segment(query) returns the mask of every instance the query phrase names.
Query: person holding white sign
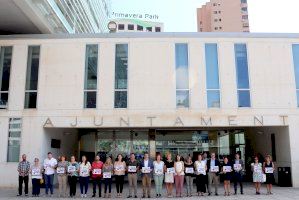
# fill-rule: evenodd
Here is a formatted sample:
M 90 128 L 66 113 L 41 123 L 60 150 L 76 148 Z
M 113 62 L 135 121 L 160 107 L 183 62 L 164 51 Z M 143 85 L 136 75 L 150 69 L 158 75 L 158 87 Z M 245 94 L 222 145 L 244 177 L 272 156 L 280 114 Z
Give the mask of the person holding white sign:
M 42 178 L 42 175 L 43 169 L 39 162 L 39 159 L 37 158 L 34 159 L 34 164 L 32 165 L 30 170 L 32 181 L 32 195 L 35 197 L 39 197 L 40 193 L 40 182 Z
M 192 157 L 190 156 L 188 156 L 184 164 L 185 170 L 185 177 L 187 188 L 187 196 L 190 197 L 192 196 L 193 181 L 194 171 L 194 165 L 192 161 Z
M 174 162 L 172 161 L 172 157 L 171 153 L 167 153 L 166 157 L 167 161 L 166 159 L 164 167 L 165 175 L 165 181 L 167 193 L 167 197 L 172 197 L 173 186 L 174 180 Z
M 101 197 L 101 185 L 102 173 L 103 163 L 100 159 L 99 155 L 97 155 L 91 166 L 92 175 L 93 187 L 93 193 L 92 197 L 95 197 L 96 195 L 96 189 L 98 185 L 99 193 L 99 197 Z
M 185 177 L 184 168 L 184 163 L 181 159 L 181 157 L 178 153 L 178 155 L 176 155 L 175 164 L 174 162 L 175 173 L 174 180 L 175 178 L 176 195 L 176 197 L 182 197 L 182 193 L 184 182 L 184 175 Z
M 259 159 L 256 155 L 254 158 L 254 163 L 251 164 L 251 168 L 253 173 L 253 180 L 256 191 L 256 194 L 259 195 L 260 195 L 260 192 L 261 184 L 263 181 L 263 176 L 262 165 L 259 161 Z
M 81 159 L 82 161 L 83 162 L 79 163 L 79 179 L 80 187 L 81 197 L 87 197 L 88 188 L 89 184 L 89 180 L 91 168 L 91 166 L 90 162 L 88 162 L 86 157 L 84 154 Z
M 235 195 L 237 194 L 237 190 L 238 184 L 239 182 L 240 187 L 240 191 L 242 195 L 243 193 L 243 177 L 244 165 L 244 161 L 240 159 L 240 157 L 239 153 L 236 153 L 235 155 L 234 166 L 233 164 L 234 173 L 233 177 L 234 185 L 234 189 Z
M 59 162 L 58 162 L 56 170 L 58 183 L 59 187 L 59 198 L 62 197 L 64 197 L 65 198 L 67 194 L 67 171 L 68 161 L 67 163 L 66 158 L 63 154 L 60 158 Z
M 111 188 L 112 182 L 113 168 L 112 159 L 109 157 L 107 157 L 104 165 L 103 166 L 103 172 L 104 186 L 105 184 L 104 191 L 104 198 L 111 198 Z M 107 196 L 107 191 L 109 188 L 109 192 Z
M 222 172 L 224 183 L 225 196 L 230 196 L 230 183 L 232 176 L 232 166 L 228 159 L 228 157 L 224 157 L 224 162 L 222 168 Z
M 151 196 L 151 183 L 153 167 L 153 161 L 149 159 L 149 155 L 146 151 L 146 153 L 144 153 L 144 159 L 140 164 L 142 180 L 143 192 L 143 198 L 146 198 L 146 195 L 149 199 Z
M 154 180 L 155 184 L 156 196 L 158 198 L 162 196 L 162 189 L 164 174 L 164 163 L 161 159 L 161 154 L 157 154 L 156 159 L 153 163 L 154 167 Z
M 43 166 L 44 166 L 45 182 L 45 188 L 46 196 L 48 196 L 48 195 L 49 189 L 52 197 L 54 190 L 53 186 L 54 176 L 54 175 L 57 164 L 57 161 L 53 156 L 51 152 L 48 152 L 47 157 L 44 161 Z
M 128 180 L 129 184 L 129 194 L 127 198 L 131 198 L 132 196 L 132 190 L 134 190 L 134 197 L 137 198 L 137 181 L 138 177 L 137 175 L 137 171 L 139 167 L 138 161 L 135 158 L 135 154 L 131 152 L 129 161 L 127 163 Z
M 207 164 L 206 166 L 207 161 L 203 160 L 203 158 L 202 154 L 198 154 L 198 158 L 195 162 L 194 165 L 196 177 L 196 184 L 198 196 L 203 196 L 206 191 L 206 181 L 207 177 L 206 173 L 207 169 Z
M 124 160 L 123 162 L 123 158 L 121 154 L 119 154 L 114 164 L 114 170 L 116 186 L 117 193 L 117 197 L 122 198 L 123 188 L 124 183 L 124 179 L 126 168 L 126 164 Z
M 265 183 L 267 187 L 267 194 L 272 194 L 272 183 L 273 185 L 275 181 L 274 178 L 274 163 L 273 163 L 270 155 L 267 155 L 265 158 L 265 162 L 263 164 L 264 173 L 266 174 L 266 181 Z
M 211 193 L 211 189 L 212 183 L 214 184 L 215 188 L 215 195 L 218 196 L 218 191 L 219 179 L 219 175 L 220 163 L 216 158 L 216 157 L 215 153 L 211 153 L 211 159 L 207 161 L 208 175 L 208 183 L 209 181 L 208 194 L 210 197 Z
M 76 161 L 76 160 L 75 156 L 71 156 L 71 160 L 68 165 L 68 175 L 70 191 L 68 192 L 70 192 L 70 196 L 71 198 L 76 196 L 76 189 L 78 174 L 79 169 L 79 165 Z

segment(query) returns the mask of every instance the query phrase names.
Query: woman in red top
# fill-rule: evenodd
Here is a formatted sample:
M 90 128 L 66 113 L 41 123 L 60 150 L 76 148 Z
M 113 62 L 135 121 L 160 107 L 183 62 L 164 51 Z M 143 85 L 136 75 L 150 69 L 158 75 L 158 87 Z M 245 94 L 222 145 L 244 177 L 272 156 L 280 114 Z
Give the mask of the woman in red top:
M 104 162 L 100 161 L 100 157 L 98 155 L 95 157 L 95 161 L 92 164 L 91 168 L 92 172 L 93 188 L 93 196 L 91 197 L 95 197 L 96 195 L 96 187 L 98 184 L 99 190 L 99 197 L 101 197 L 101 183 L 102 173 L 103 163 Z

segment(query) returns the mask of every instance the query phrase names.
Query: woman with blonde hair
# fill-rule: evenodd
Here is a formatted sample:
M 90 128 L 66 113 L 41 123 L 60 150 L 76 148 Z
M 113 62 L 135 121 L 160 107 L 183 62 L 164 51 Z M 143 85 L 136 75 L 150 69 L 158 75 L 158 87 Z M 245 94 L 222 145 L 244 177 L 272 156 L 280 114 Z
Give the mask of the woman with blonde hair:
M 104 198 L 111 198 L 111 189 L 112 181 L 113 169 L 113 165 L 111 157 L 107 157 L 105 162 L 103 166 L 103 176 L 105 188 L 104 189 Z M 109 187 L 109 192 L 107 196 L 107 191 Z
M 57 172 L 57 176 L 59 188 L 59 197 L 66 197 L 67 195 L 67 179 L 68 181 L 67 170 L 68 162 L 66 160 L 66 156 L 62 155 L 60 156 L 59 157 L 59 161 L 57 165 L 56 172 Z
M 272 185 L 274 182 L 274 162 L 273 164 L 272 159 L 270 155 L 267 155 L 265 158 L 265 162 L 263 164 L 263 170 L 266 175 L 266 181 L 265 183 L 267 187 L 267 193 L 268 195 L 272 194 Z
M 185 177 L 184 168 L 184 163 L 181 159 L 181 157 L 178 153 L 178 155 L 176 155 L 175 164 L 174 162 L 175 173 L 174 180 L 175 178 L 176 195 L 176 197 L 182 197 L 182 193 L 184 182 L 184 175 Z
M 167 153 L 166 158 L 166 159 L 164 167 L 165 175 L 165 181 L 167 193 L 167 197 L 172 197 L 172 193 L 174 180 L 174 171 L 175 173 L 174 166 L 174 162 L 172 161 L 172 157 L 171 153 Z

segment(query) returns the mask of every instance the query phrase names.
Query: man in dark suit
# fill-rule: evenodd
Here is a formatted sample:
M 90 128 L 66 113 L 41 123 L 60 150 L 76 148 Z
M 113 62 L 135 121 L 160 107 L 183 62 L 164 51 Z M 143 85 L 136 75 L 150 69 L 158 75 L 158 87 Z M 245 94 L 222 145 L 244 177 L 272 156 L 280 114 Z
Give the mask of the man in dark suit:
M 234 164 L 233 169 L 234 167 L 234 177 L 233 177 L 234 182 L 234 186 L 235 196 L 237 193 L 237 188 L 238 182 L 240 185 L 240 191 L 242 195 L 243 193 L 243 183 L 242 185 L 243 179 L 243 175 L 245 167 L 244 165 L 244 161 L 240 159 L 240 156 L 237 152 L 235 155 L 235 159 L 233 163 Z
M 146 195 L 149 199 L 150 197 L 151 183 L 153 168 L 154 168 L 153 163 L 153 161 L 149 159 L 149 154 L 146 152 L 144 155 L 144 159 L 140 164 L 141 173 L 143 189 L 143 194 L 142 198 L 146 198 Z
M 216 159 L 216 157 L 215 153 L 211 153 L 211 159 L 207 161 L 208 177 L 208 194 L 210 197 L 211 193 L 211 187 L 212 183 L 214 184 L 215 188 L 215 195 L 218 196 L 218 192 L 219 178 L 220 163 L 219 160 Z

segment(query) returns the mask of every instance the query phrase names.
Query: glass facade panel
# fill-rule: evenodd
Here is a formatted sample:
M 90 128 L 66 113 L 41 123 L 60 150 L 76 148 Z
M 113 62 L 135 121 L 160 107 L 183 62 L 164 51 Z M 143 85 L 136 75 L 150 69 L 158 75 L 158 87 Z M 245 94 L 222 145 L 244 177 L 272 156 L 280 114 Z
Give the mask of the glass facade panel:
M 5 108 L 7 108 L 8 96 L 9 87 L 10 73 L 11 64 L 12 56 L 12 49 L 14 49 L 10 46 L 8 47 L 0 47 L 0 79 L 1 77 L 0 84 L 1 84 L 0 87 L 1 91 L 0 92 L 0 109 Z
M 117 108 L 127 108 L 127 91 L 115 91 L 115 99 L 114 103 L 115 101 L 114 107 Z
M 250 91 L 248 90 L 238 90 L 238 106 L 241 107 L 249 107 L 251 106 L 250 97 Z
M 85 74 L 84 93 L 84 108 L 96 108 L 97 98 L 97 83 L 98 59 L 98 45 L 87 45 L 86 48 L 85 68 Z
M 96 108 L 96 100 L 97 92 L 89 91 L 85 92 L 84 93 L 84 102 L 85 108 Z
M 127 88 L 128 68 L 128 44 L 116 44 L 115 59 L 115 92 L 114 107 L 117 108 L 127 108 Z
M 299 107 L 299 44 L 294 44 L 292 45 L 293 55 L 294 69 L 296 85 L 297 102 L 297 107 Z
M 127 79 L 128 61 L 128 44 L 117 44 L 116 47 L 115 67 L 115 89 L 127 89 Z
M 187 90 L 177 90 L 176 93 L 176 103 L 177 107 L 184 107 L 188 108 L 189 106 L 189 91 Z
M 40 54 L 40 46 L 29 46 L 28 51 L 26 80 L 25 102 L 25 108 L 36 108 L 37 95 L 38 81 L 39 66 Z
M 176 44 L 175 47 L 176 68 L 176 89 L 189 89 L 189 84 L 188 65 L 188 45 L 186 44 Z
M 183 107 L 188 108 L 189 106 L 189 77 L 188 70 L 189 66 L 188 55 L 188 44 L 182 43 L 177 43 L 179 44 L 175 44 L 175 54 L 176 74 L 176 106 L 179 107 Z
M 20 142 L 22 123 L 22 119 L 20 118 L 10 118 L 9 121 L 8 143 L 7 152 L 7 162 L 19 162 L 20 156 Z
M 207 85 L 207 89 L 219 89 L 219 79 L 218 60 L 218 55 L 217 44 L 206 44 L 205 46 L 205 50 L 206 68 L 206 73 Z
M 218 90 L 208 90 L 207 93 L 208 108 L 219 108 L 220 106 L 220 91 Z
M 250 107 L 251 105 L 250 100 L 250 96 L 249 77 L 248 68 L 247 49 L 246 44 L 235 44 L 234 49 L 235 47 L 235 53 L 236 71 L 237 77 L 238 101 L 238 106 L 241 107 Z

